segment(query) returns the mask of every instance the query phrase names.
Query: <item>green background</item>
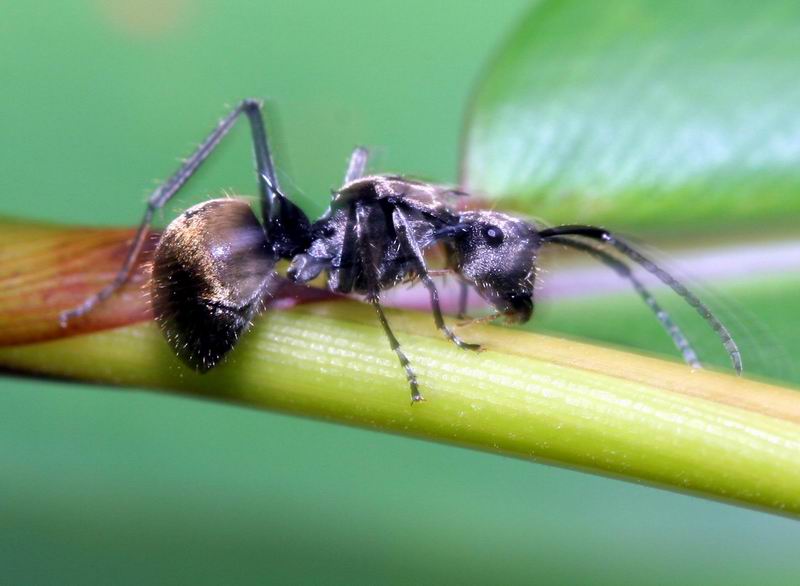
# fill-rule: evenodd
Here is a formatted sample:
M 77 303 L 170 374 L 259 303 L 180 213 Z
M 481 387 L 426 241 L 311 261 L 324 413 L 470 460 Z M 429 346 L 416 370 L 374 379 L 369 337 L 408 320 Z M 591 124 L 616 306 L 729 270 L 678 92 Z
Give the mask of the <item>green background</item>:
M 787 584 L 797 580 L 800 525 L 786 519 L 588 475 L 412 440 L 211 403 L 140 392 L 4 377 L 0 381 L 0 581 L 6 583 L 264 583 L 270 581 L 332 583 L 668 583 Z M 374 148 L 377 167 L 450 182 L 456 179 L 462 123 L 470 92 L 490 56 L 530 3 L 516 0 L 494 5 L 482 2 L 217 2 L 178 0 L 133 2 L 96 0 L 91 2 L 3 2 L 0 23 L 0 161 L 0 214 L 86 224 L 131 224 L 139 218 L 147 194 L 240 97 L 267 97 L 278 162 L 286 190 L 311 213 L 318 213 L 341 177 L 350 148 L 359 143 Z M 192 196 L 175 206 L 224 192 L 251 194 L 254 190 L 246 129 L 242 127 L 191 187 Z M 563 302 L 545 315 L 541 325 L 649 347 L 649 330 L 614 331 L 606 325 L 625 318 L 627 299 L 611 299 L 600 321 L 587 328 L 578 318 L 581 301 Z M 760 313 L 755 298 L 750 310 L 780 326 L 780 314 Z

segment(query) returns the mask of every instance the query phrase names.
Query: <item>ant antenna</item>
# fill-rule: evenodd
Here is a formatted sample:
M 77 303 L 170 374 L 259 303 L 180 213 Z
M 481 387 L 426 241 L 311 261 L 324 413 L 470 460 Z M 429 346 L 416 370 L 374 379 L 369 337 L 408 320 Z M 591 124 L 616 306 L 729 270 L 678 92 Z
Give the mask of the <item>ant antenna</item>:
M 547 243 L 557 243 L 590 254 L 611 268 L 622 278 L 628 279 L 635 290 L 655 315 L 672 340 L 674 344 L 681 353 L 685 362 L 693 368 L 702 368 L 698 355 L 679 326 L 674 322 L 667 311 L 663 309 L 652 294 L 638 278 L 634 275 L 629 266 L 601 249 L 567 237 L 554 237 L 549 239 Z
M 557 239 L 562 236 L 571 236 L 587 238 L 611 245 L 619 252 L 641 266 L 671 288 L 701 315 L 718 336 L 727 352 L 737 374 L 742 374 L 742 363 L 741 354 L 729 331 L 704 303 L 692 293 L 679 281 L 628 244 L 605 229 L 592 226 L 580 225 L 567 225 L 558 227 L 550 228 L 540 231 L 540 237 L 545 241 Z

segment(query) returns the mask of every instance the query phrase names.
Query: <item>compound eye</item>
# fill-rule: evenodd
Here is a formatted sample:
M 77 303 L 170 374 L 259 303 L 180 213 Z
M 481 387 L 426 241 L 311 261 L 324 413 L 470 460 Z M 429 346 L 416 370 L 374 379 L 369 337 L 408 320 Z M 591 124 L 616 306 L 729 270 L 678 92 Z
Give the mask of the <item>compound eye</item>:
M 492 225 L 488 225 L 483 227 L 482 234 L 488 244 L 493 247 L 499 246 L 504 241 L 504 235 L 502 231 L 499 227 Z

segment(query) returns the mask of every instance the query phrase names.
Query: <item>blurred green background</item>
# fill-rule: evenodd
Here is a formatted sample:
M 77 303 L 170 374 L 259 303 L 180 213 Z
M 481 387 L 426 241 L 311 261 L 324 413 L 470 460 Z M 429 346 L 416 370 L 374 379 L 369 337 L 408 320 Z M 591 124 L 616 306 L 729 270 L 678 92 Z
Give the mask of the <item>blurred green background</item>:
M 0 582 L 12 584 L 87 583 L 396 583 L 789 584 L 797 581 L 800 526 L 794 521 L 634 485 L 435 444 L 183 398 L 5 376 L 0 383 Z M 3 2 L 0 23 L 0 119 L 3 171 L 0 175 L 0 214 L 73 223 L 130 225 L 139 219 L 147 194 L 234 103 L 245 96 L 266 97 L 283 185 L 310 214 L 321 212 L 354 144 L 372 146 L 378 167 L 443 181 L 456 181 L 461 127 L 472 88 L 493 52 L 531 4 L 526 0 L 489 4 L 475 0 L 440 2 L 248 2 L 95 0 L 91 2 Z M 612 296 L 600 313 L 594 300 L 555 301 L 539 326 L 669 352 L 644 309 L 627 310 L 635 298 Z M 192 184 L 190 201 L 226 192 L 254 193 L 247 130 L 243 126 Z M 785 286 L 757 292 L 741 284 L 727 291 L 754 316 L 750 343 L 768 354 L 779 351 L 760 338 L 761 329 L 782 340 L 797 336 L 779 311 Z M 767 357 L 782 368 L 761 373 L 791 380 L 787 358 Z M 649 329 L 612 327 L 643 320 Z M 586 324 L 587 313 L 602 318 Z

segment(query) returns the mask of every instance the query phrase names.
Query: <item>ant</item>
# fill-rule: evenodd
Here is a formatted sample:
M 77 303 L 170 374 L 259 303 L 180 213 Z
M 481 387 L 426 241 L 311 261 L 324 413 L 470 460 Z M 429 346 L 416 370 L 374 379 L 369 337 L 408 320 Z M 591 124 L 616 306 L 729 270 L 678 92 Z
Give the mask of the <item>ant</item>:
M 342 187 L 333 193 L 329 209 L 314 223 L 282 193 L 275 173 L 259 101 L 247 99 L 230 112 L 173 175 L 150 196 L 145 213 L 123 265 L 111 283 L 77 307 L 60 314 L 62 326 L 83 315 L 126 283 L 141 251 L 155 212 L 166 204 L 193 175 L 243 114 L 250 124 L 261 205 L 261 222 L 247 203 L 236 199 L 213 199 L 190 208 L 170 223 L 158 242 L 154 256 L 151 290 L 155 317 L 174 352 L 193 369 L 203 373 L 214 367 L 236 344 L 251 323 L 264 298 L 271 296 L 280 281 L 274 265 L 281 259 L 289 260 L 288 279 L 304 284 L 326 271 L 328 288 L 334 293 L 360 293 L 374 308 L 382 328 L 405 371 L 413 402 L 423 400 L 414 370 L 392 330 L 381 305 L 381 292 L 403 282 L 418 278 L 428 290 L 435 325 L 452 343 L 467 350 L 479 350 L 481 346 L 461 340 L 445 323 L 432 275 L 441 272 L 427 268 L 424 252 L 435 245 L 443 245 L 446 253 L 445 271 L 455 274 L 462 282 L 461 315 L 465 311 L 467 289 L 472 288 L 495 309 L 491 319 L 502 317 L 513 323 L 527 322 L 532 314 L 537 255 L 543 244 L 558 244 L 592 255 L 628 281 L 657 317 L 690 367 L 700 368 L 699 358 L 684 335 L 626 263 L 611 251 L 641 266 L 674 290 L 703 317 L 720 338 L 738 374 L 742 369 L 740 352 L 726 327 L 712 313 L 707 306 L 681 283 L 615 234 L 596 226 L 570 225 L 543 228 L 514 216 L 487 210 L 460 211 L 456 201 L 463 192 L 394 175 L 367 175 L 368 150 L 358 147 L 352 153 Z

